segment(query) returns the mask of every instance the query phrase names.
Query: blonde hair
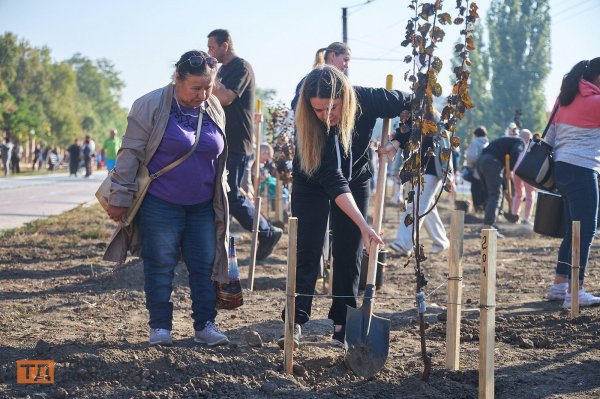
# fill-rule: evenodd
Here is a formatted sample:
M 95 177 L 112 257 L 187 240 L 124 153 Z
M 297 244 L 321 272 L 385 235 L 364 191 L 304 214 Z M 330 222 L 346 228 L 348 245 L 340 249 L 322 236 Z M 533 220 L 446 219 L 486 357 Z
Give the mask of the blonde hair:
M 315 60 L 313 66 L 313 68 L 323 65 L 325 65 L 330 54 L 340 55 L 343 54 L 350 54 L 350 48 L 345 43 L 339 42 L 332 42 L 328 47 L 317 50 L 315 56 Z
M 337 132 L 344 155 L 348 155 L 351 148 L 352 138 L 358 106 L 355 92 L 345 75 L 336 68 L 328 65 L 323 65 L 317 67 L 307 75 L 300 93 L 300 97 L 295 115 L 298 158 L 300 162 L 300 168 L 307 176 L 312 176 L 320 166 L 324 146 L 326 141 L 326 137 L 330 132 L 329 118 L 327 118 L 325 135 L 323 132 L 323 124 L 317 117 L 310 102 L 310 98 L 317 98 L 330 99 L 328 113 L 330 113 L 334 100 L 341 99 L 340 119 L 337 126 Z

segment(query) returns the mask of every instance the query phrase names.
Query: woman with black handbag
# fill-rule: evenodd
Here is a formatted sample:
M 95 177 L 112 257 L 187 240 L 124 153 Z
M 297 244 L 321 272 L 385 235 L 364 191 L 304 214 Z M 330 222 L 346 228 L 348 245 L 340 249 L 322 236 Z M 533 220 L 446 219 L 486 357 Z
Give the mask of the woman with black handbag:
M 556 106 L 558 108 L 547 134 L 546 141 L 554 147 L 554 178 L 556 186 L 562 195 L 565 202 L 565 212 L 567 216 L 567 224 L 566 233 L 559 250 L 554 283 L 549 287 L 548 300 L 564 300 L 563 308 L 571 308 L 571 295 L 568 281 L 571 275 L 571 229 L 573 220 L 581 221 L 580 234 L 580 279 L 579 306 L 600 305 L 600 298 L 588 293 L 582 288 L 591 245 L 596 229 L 598 213 L 599 192 L 597 179 L 600 172 L 600 56 L 590 60 L 580 61 L 564 76 Z

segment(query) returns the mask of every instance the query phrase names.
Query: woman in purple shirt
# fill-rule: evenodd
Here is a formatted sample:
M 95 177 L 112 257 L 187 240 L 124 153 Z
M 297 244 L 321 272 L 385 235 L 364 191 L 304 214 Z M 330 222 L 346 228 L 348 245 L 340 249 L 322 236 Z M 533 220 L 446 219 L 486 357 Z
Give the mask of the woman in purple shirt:
M 141 256 L 144 266 L 146 305 L 149 312 L 150 345 L 172 345 L 173 304 L 171 298 L 175 268 L 182 256 L 188 270 L 196 342 L 211 346 L 229 343 L 228 339 L 215 324 L 216 310 L 216 293 L 214 280 L 218 280 L 227 256 L 223 256 L 222 245 L 226 241 L 228 209 L 223 184 L 226 153 L 223 110 L 212 92 L 217 70 L 217 60 L 200 51 L 189 51 L 182 55 L 176 65 L 174 84 L 147 94 L 136 101 L 128 118 L 128 126 L 116 162 L 108 213 L 116 221 L 122 220 L 130 203 L 127 188 L 130 182 L 128 178 L 142 161 L 152 175 L 191 151 L 197 138 L 196 148 L 184 161 L 152 181 L 135 220 L 135 227 L 141 241 Z

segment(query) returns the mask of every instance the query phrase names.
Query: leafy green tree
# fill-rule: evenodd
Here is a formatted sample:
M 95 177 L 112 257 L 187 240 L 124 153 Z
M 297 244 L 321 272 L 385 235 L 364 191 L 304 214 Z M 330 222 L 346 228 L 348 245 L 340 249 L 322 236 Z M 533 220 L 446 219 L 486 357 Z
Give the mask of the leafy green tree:
M 473 130 L 477 127 L 483 125 L 491 132 L 499 131 L 500 127 L 496 125 L 490 113 L 490 107 L 492 100 L 490 93 L 490 59 L 489 54 L 483 42 L 484 30 L 483 26 L 479 22 L 474 26 L 473 37 L 475 48 L 470 54 L 470 59 L 472 63 L 470 70 L 469 83 L 469 90 L 473 104 L 475 105 L 458 124 L 457 134 L 463 142 L 471 140 Z M 462 60 L 456 57 L 453 61 L 453 67 L 458 66 Z
M 546 117 L 546 104 L 543 85 L 550 68 L 550 18 L 548 0 L 493 0 L 487 15 L 489 38 L 489 54 L 491 62 L 491 92 L 492 100 L 485 112 L 490 114 L 493 126 L 507 126 L 514 118 L 517 110 L 522 110 L 522 126 L 534 131 L 543 129 Z M 502 133 L 491 132 L 497 135 Z
M 63 146 L 84 134 L 91 134 L 98 142 L 104 139 L 110 129 L 116 128 L 123 131 L 126 123 L 126 111 L 118 105 L 124 85 L 110 60 L 93 61 L 79 54 L 75 55 L 68 61 L 53 62 L 49 47 L 32 48 L 26 40 L 20 40 L 11 32 L 0 36 L 0 129 L 6 131 L 17 139 L 25 141 L 29 138 L 30 132 L 35 131 L 36 139 L 44 142 Z

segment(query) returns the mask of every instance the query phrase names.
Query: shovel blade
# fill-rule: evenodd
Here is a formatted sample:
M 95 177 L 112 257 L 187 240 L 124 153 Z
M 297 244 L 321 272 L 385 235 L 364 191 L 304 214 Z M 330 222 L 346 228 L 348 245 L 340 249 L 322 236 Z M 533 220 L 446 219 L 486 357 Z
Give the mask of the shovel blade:
M 361 309 L 357 309 L 348 307 L 347 311 L 346 332 L 346 343 L 347 347 L 346 358 L 346 364 L 355 374 L 364 378 L 369 378 L 373 376 L 382 369 L 386 362 L 389 351 L 389 337 L 391 324 L 390 320 L 373 315 L 370 316 Z M 370 321 L 370 328 L 368 325 Z

